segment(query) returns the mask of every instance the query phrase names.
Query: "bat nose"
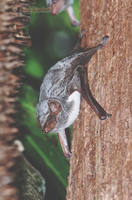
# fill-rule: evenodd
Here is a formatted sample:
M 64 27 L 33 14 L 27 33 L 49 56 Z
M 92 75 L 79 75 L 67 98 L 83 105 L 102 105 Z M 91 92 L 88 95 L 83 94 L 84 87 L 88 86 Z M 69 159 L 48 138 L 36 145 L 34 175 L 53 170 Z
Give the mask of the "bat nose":
M 50 133 L 53 128 L 49 126 L 50 125 L 46 123 L 43 128 L 43 130 L 42 128 L 43 132 L 47 134 L 48 133 Z
M 43 132 L 47 134 L 48 132 L 49 134 L 50 129 L 49 131 L 47 127 L 45 127 L 41 130 L 43 130 Z

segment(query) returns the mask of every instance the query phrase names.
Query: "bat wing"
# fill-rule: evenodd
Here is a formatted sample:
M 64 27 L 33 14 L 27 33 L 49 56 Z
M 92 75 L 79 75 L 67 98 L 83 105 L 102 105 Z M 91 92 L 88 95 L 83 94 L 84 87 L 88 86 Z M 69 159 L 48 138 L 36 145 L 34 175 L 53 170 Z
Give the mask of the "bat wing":
M 104 120 L 110 117 L 111 115 L 112 114 L 108 114 L 96 100 L 93 96 L 90 89 L 88 82 L 87 72 L 87 68 L 85 67 L 81 68 L 79 68 L 79 71 L 81 83 L 81 89 L 82 95 L 94 111 L 101 120 Z

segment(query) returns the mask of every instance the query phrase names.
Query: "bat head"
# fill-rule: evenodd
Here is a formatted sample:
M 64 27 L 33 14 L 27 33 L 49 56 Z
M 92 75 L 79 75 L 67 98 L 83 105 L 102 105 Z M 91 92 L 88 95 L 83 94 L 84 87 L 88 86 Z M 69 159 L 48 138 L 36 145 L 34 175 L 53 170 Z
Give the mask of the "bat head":
M 37 108 L 37 118 L 41 126 L 43 131 L 45 132 L 43 133 L 48 133 L 52 131 L 56 127 L 58 120 L 58 115 L 61 111 L 62 109 L 60 103 L 54 100 L 43 100 L 43 101 L 38 103 Z

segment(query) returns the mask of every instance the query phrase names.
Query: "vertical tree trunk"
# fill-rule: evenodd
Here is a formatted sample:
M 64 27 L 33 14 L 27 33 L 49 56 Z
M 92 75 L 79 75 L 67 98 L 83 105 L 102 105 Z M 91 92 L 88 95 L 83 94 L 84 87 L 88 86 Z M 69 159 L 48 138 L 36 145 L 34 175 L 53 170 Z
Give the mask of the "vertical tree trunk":
M 28 16 L 27 16 L 22 13 L 20 9 L 29 5 L 29 0 L 0 0 L 0 200 L 19 200 L 18 193 L 18 188 L 15 184 L 18 170 L 17 165 L 17 161 L 21 154 L 15 142 L 17 136 L 18 130 L 15 125 L 15 120 L 13 116 L 17 112 L 15 107 L 17 88 L 19 85 L 19 77 L 12 72 L 21 66 L 23 66 L 23 62 L 20 58 L 22 53 L 22 48 L 24 44 L 27 44 L 27 39 L 24 35 L 23 30 L 24 26 L 29 22 Z
M 70 167 L 69 184 L 67 190 L 67 200 L 130 200 L 132 197 L 131 183 L 132 184 L 132 161 L 131 157 L 132 147 L 132 69 L 130 58 L 132 43 L 130 29 L 130 24 L 132 20 L 130 17 L 130 0 L 122 0 L 110 1 L 102 0 L 98 1 L 84 0 L 80 0 L 81 18 L 81 27 L 86 29 L 87 33 L 82 45 L 93 46 L 99 42 L 104 35 L 109 35 L 109 40 L 103 49 L 102 49 L 93 57 L 88 66 L 88 76 L 91 89 L 96 98 L 105 109 L 112 114 L 112 117 L 104 121 L 100 121 L 95 114 L 83 99 L 79 118 L 74 125 L 74 130 L 72 144 L 72 150 L 73 156 L 70 161 Z

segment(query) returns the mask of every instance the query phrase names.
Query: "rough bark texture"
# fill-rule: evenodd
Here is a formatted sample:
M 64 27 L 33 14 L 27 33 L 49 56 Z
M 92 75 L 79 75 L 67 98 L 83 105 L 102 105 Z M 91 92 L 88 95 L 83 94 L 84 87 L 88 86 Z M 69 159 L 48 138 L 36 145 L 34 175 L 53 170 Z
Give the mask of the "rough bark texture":
M 105 121 L 100 121 L 97 116 L 93 113 L 91 109 L 84 100 L 82 101 L 81 112 L 79 118 L 74 125 L 74 130 L 72 144 L 72 150 L 73 156 L 70 161 L 70 167 L 69 184 L 67 190 L 67 200 L 128 200 L 132 199 L 132 191 L 131 187 L 132 183 L 132 107 L 132 63 L 130 59 L 132 47 L 132 39 L 130 30 L 131 16 L 130 8 L 131 0 L 125 0 L 108 1 L 104 0 L 96 1 L 86 0 L 80 0 L 81 18 L 81 29 L 84 27 L 87 31 L 86 37 L 83 41 L 82 46 L 93 46 L 99 42 L 104 35 L 109 35 L 110 38 L 104 48 L 102 49 L 93 57 L 88 66 L 88 76 L 91 89 L 95 97 L 108 112 L 112 114 L 111 118 Z
M 28 6 L 29 0 L 0 0 L 0 200 L 18 200 L 18 192 L 17 188 L 15 184 L 18 170 L 17 165 L 17 160 L 20 156 L 20 152 L 15 142 L 17 136 L 18 130 L 15 125 L 15 120 L 13 116 L 17 112 L 15 107 L 17 88 L 19 85 L 19 77 L 14 74 L 13 71 L 23 65 L 23 61 L 19 58 L 22 56 L 22 46 L 27 43 L 27 39 L 28 38 L 24 37 L 23 30 L 25 24 L 29 21 L 27 16 L 20 12 L 20 9 Z

